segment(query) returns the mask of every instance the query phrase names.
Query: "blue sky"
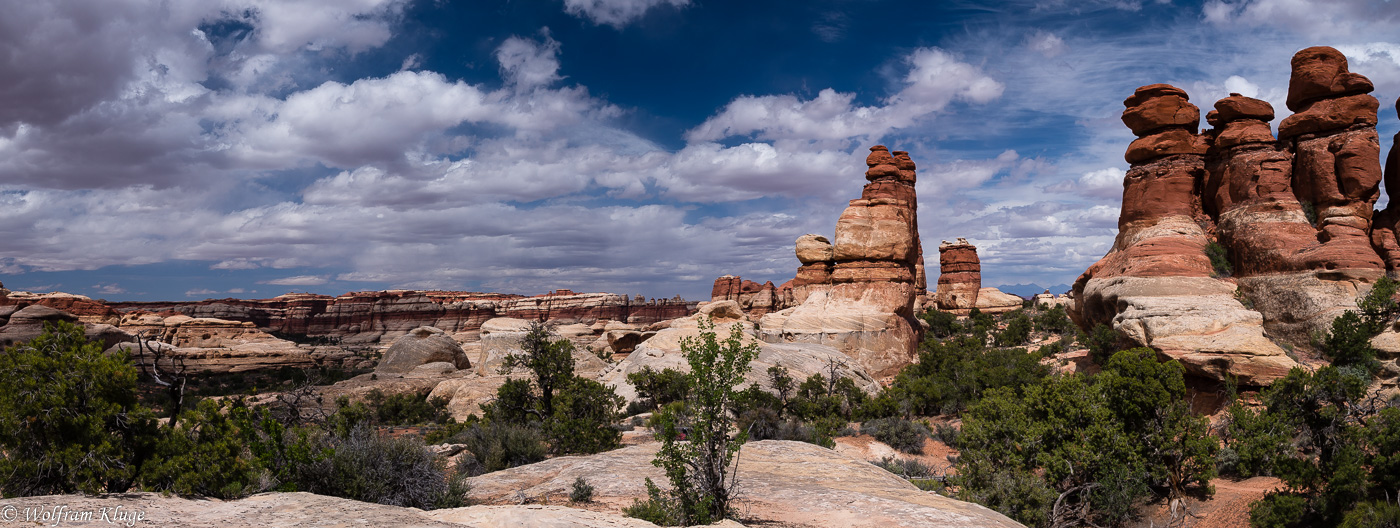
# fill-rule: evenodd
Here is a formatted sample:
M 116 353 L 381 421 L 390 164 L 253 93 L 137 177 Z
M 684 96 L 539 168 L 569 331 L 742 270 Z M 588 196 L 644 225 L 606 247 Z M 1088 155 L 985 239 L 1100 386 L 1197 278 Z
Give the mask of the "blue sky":
M 1119 120 L 1123 100 L 1139 85 L 1165 81 L 1184 88 L 1203 111 L 1231 91 L 1270 100 L 1282 119 L 1291 54 L 1312 44 L 1337 46 L 1378 88 L 1383 150 L 1400 127 L 1393 103 L 1400 94 L 1400 0 L 1348 0 L 912 2 L 840 0 L 757 2 L 689 0 L 286 0 L 115 0 L 100 2 L 7 2 L 0 23 L 0 283 L 13 290 L 72 292 L 112 300 L 173 300 L 405 288 L 454 289 L 534 294 L 557 288 L 702 299 L 721 273 L 782 282 L 796 271 L 792 242 L 803 233 L 831 234 L 844 202 L 859 195 L 867 148 L 877 143 L 908 151 L 919 166 L 920 228 L 927 247 L 962 236 L 979 245 L 985 284 L 1068 283 L 1107 250 L 1115 232 L 1129 133 Z

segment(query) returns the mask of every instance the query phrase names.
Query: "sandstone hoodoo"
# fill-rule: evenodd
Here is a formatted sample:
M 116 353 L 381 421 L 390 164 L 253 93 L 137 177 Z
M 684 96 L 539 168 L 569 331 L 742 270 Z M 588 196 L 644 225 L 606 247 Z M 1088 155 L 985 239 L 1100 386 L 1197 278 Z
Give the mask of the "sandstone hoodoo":
M 807 235 L 798 240 L 797 253 L 802 264 L 793 283 L 794 300 L 800 305 L 765 315 L 758 324 L 765 342 L 803 342 L 829 344 L 858 361 L 872 376 L 888 376 L 914 360 L 920 327 L 914 317 L 916 299 L 927 290 L 922 282 L 922 255 L 917 226 L 915 187 L 916 168 L 908 153 L 875 146 L 867 158 L 866 184 L 859 199 L 853 200 L 837 220 L 834 244 L 817 235 Z
M 981 285 L 980 262 L 975 247 L 964 238 L 958 238 L 956 244 L 944 241 L 939 245 L 940 259 L 940 270 L 935 297 L 937 307 L 942 310 L 952 311 L 959 310 L 966 311 L 977 306 L 977 298 Z
M 725 275 L 716 279 L 712 290 L 711 301 L 722 301 L 729 300 L 736 301 L 749 315 L 757 317 L 795 305 L 793 298 L 792 280 L 777 287 L 770 281 L 761 284 L 732 275 Z
M 1198 111 L 1180 88 L 1162 84 L 1144 86 L 1125 101 L 1124 123 L 1139 137 L 1129 146 L 1119 233 L 1111 251 L 1076 280 L 1072 315 L 1082 327 L 1109 323 L 1127 339 L 1180 360 L 1194 373 L 1218 379 L 1229 373 L 1248 384 L 1267 384 L 1295 365 L 1275 342 L 1307 344 L 1312 333 L 1326 331 L 1332 319 L 1355 306 L 1355 299 L 1384 273 L 1396 274 L 1400 256 L 1393 229 L 1400 212 L 1373 213 L 1382 178 L 1375 97 L 1369 79 L 1349 71 L 1345 56 L 1330 47 L 1304 48 L 1294 56 L 1287 105 L 1295 113 L 1280 122 L 1276 140 L 1268 127 L 1275 111 L 1268 102 L 1235 94 L 1216 102 L 1206 121 L 1213 128 L 1197 134 Z

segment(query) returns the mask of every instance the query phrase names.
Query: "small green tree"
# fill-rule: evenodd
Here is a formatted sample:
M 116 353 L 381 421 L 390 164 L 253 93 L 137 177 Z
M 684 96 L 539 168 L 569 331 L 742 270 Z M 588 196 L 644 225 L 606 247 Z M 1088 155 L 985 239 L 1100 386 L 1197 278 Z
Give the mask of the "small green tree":
M 1032 327 L 1031 318 L 1022 310 L 1018 310 L 1005 317 L 1006 327 L 995 335 L 996 345 L 1000 347 L 1008 347 L 1024 345 L 1028 341 Z
M 105 355 L 100 344 L 87 341 L 82 328 L 63 322 L 45 325 L 44 333 L 28 342 L 0 351 L 0 431 L 0 494 L 11 496 L 127 491 L 139 473 L 140 466 L 149 456 L 155 433 L 155 414 L 138 403 L 136 393 L 136 370 L 124 353 Z
M 483 406 L 485 416 L 489 421 L 523 426 L 538 423 L 550 440 L 551 451 L 556 454 L 573 453 L 596 453 L 620 446 L 621 432 L 610 427 L 619 417 L 624 401 L 614 390 L 595 381 L 575 376 L 573 369 L 572 344 L 566 339 L 551 340 L 547 327 L 537 321 L 531 325 L 522 342 L 522 353 L 507 355 L 500 369 L 501 374 L 508 374 L 517 368 L 525 368 L 532 374 L 532 378 L 509 380 L 498 389 L 496 401 Z
M 699 338 L 684 337 L 680 345 L 690 367 L 691 389 L 680 412 L 669 412 L 665 409 L 657 415 L 658 436 L 663 444 L 652 464 L 664 469 L 672 485 L 670 496 L 677 503 L 678 521 L 686 525 L 709 524 L 728 516 L 736 484 L 735 456 L 748 435 L 743 432 L 730 436 L 733 425 L 732 409 L 737 392 L 735 387 L 742 382 L 751 362 L 758 354 L 757 343 L 744 344 L 744 333 L 739 325 L 732 325 L 730 335 L 721 342 L 716 335 L 712 321 L 701 318 Z
M 1108 361 L 1114 353 L 1122 349 L 1119 345 L 1121 337 L 1119 333 L 1110 326 L 1101 323 L 1096 325 L 1087 333 L 1080 333 L 1079 342 L 1088 349 L 1091 359 L 1096 363 L 1102 365 Z
M 1057 334 L 1061 334 L 1070 330 L 1073 325 L 1062 305 L 1056 305 L 1056 306 L 1043 310 L 1034 317 L 1035 328 L 1037 331 Z
M 554 396 L 556 391 L 569 383 L 574 374 L 573 347 L 572 343 L 565 339 L 551 340 L 548 328 L 542 323 L 537 321 L 531 323 L 521 343 L 521 354 L 507 354 L 498 370 L 502 374 L 510 374 L 517 368 L 523 368 L 531 372 L 538 394 L 539 401 L 538 410 L 533 411 L 541 420 L 554 414 Z

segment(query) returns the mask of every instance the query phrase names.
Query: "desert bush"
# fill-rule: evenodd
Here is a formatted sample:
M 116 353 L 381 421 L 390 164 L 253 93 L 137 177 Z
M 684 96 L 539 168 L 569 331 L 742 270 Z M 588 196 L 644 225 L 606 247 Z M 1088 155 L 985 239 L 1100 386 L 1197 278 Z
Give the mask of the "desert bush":
M 958 323 L 957 316 L 949 312 L 940 311 L 935 308 L 930 308 L 918 316 L 929 324 L 929 335 L 939 338 L 947 338 L 963 330 L 963 327 Z
M 588 503 L 593 501 L 594 487 L 581 477 L 577 477 L 571 487 L 570 500 L 576 503 Z
M 536 422 L 548 438 L 551 452 L 556 454 L 579 453 L 594 453 L 619 447 L 622 434 L 611 425 L 621 417 L 624 401 L 611 387 L 574 375 L 571 343 L 565 339 L 552 340 L 543 323 L 532 323 L 522 342 L 522 353 L 507 356 L 500 371 L 507 374 L 517 368 L 524 368 L 532 374 L 530 378 L 509 380 L 498 389 L 495 401 L 482 407 L 487 421 L 526 427 Z
M 1217 242 L 1212 241 L 1205 247 L 1205 254 L 1209 258 L 1215 277 L 1229 277 L 1234 269 L 1229 259 L 1228 252 L 1224 247 Z
M 960 441 L 961 430 L 948 423 L 937 423 L 934 428 L 932 437 L 955 449 Z
M 330 455 L 298 468 L 296 480 L 298 489 L 308 492 L 388 505 L 432 509 L 438 507 L 452 507 L 465 504 L 465 496 L 454 496 L 463 486 L 449 481 L 443 462 L 426 449 L 420 439 L 411 436 L 395 437 L 380 436 L 371 428 L 361 424 L 344 437 L 329 435 L 324 440 Z M 465 479 L 464 474 L 453 479 Z
M 1029 340 L 1032 324 L 1031 320 L 1024 310 L 1018 310 L 1005 316 L 1006 326 L 994 336 L 996 345 L 1000 347 L 1011 347 L 1023 345 Z
M 869 463 L 907 480 L 923 491 L 942 491 L 944 487 L 941 476 L 937 475 L 935 470 L 917 460 L 911 459 L 902 459 L 891 457 L 886 457 L 878 461 L 873 460 Z
M 100 344 L 87 341 L 81 327 L 63 322 L 45 325 L 44 332 L 33 340 L 0 351 L 0 413 L 0 495 L 15 496 L 126 491 L 137 477 L 141 465 L 149 456 L 156 434 L 154 413 L 137 401 L 135 369 L 125 352 L 106 356 Z
M 386 395 L 376 388 L 366 395 L 366 404 L 374 413 L 377 425 L 418 425 L 436 423 L 447 423 L 453 420 L 446 409 L 448 399 L 439 397 L 430 400 L 426 394 L 403 393 L 390 395 Z
M 142 468 L 139 483 L 142 489 L 171 492 L 183 496 L 203 496 L 234 500 L 259 490 L 260 472 L 256 459 L 249 454 L 239 427 L 242 423 L 232 411 L 235 405 L 205 400 L 183 414 L 176 427 L 160 437 L 153 456 Z
M 1333 320 L 1329 331 L 1323 341 L 1322 348 L 1332 360 L 1332 364 L 1338 366 L 1356 366 L 1372 373 L 1379 369 L 1379 364 L 1376 359 L 1376 350 L 1370 345 L 1370 340 L 1374 335 L 1371 331 L 1371 326 L 1356 312 L 1348 311 Z
M 1087 333 L 1080 333 L 1079 342 L 1089 350 L 1090 358 L 1099 365 L 1105 364 L 1113 354 L 1123 349 L 1120 345 L 1121 337 L 1119 333 L 1110 326 L 1101 323 L 1096 325 Z
M 988 349 L 976 337 L 963 336 L 943 341 L 926 341 L 921 344 L 918 362 L 903 369 L 896 377 L 891 386 L 865 406 L 864 415 L 870 417 L 888 416 L 896 413 L 925 415 L 956 414 L 981 398 L 988 390 L 998 387 L 1012 387 L 1017 389 L 1034 383 L 1049 374 L 1049 367 L 1039 363 L 1038 356 L 1026 353 L 1023 349 Z
M 621 418 L 620 412 L 624 400 L 610 388 L 596 381 L 574 376 L 556 397 L 554 414 L 544 422 L 544 430 L 550 440 L 551 451 L 558 454 L 567 453 L 581 453 L 592 454 L 620 447 L 621 432 L 610 425 Z
M 623 509 L 623 514 L 628 517 L 635 518 L 661 526 L 678 526 L 685 525 L 682 514 L 679 510 L 679 503 L 664 492 L 648 477 L 644 480 L 649 495 L 646 500 L 634 499 L 632 504 Z
M 1055 334 L 1062 334 L 1068 332 L 1073 328 L 1073 324 L 1070 320 L 1063 306 L 1057 304 L 1056 306 L 1043 310 L 1035 316 L 1034 321 L 1035 331 L 1044 332 Z
M 547 453 L 544 436 L 537 427 L 496 422 L 485 422 L 471 425 L 450 439 L 451 443 L 464 444 L 471 455 L 461 465 L 461 471 L 470 477 L 545 460 Z
M 994 316 L 981 312 L 980 309 L 974 308 L 970 310 L 967 320 L 964 322 L 964 333 L 985 342 L 990 333 L 996 328 L 996 321 Z
M 655 371 L 649 366 L 644 366 L 641 370 L 627 375 L 627 381 L 636 387 L 639 397 L 646 402 L 647 408 L 643 412 L 647 412 L 672 402 L 684 400 L 689 390 L 689 382 L 685 374 L 674 369 L 667 368 L 660 371 Z
M 1188 486 L 1209 492 L 1208 482 L 1214 475 L 1215 440 L 1210 436 L 1205 418 L 1190 413 L 1186 400 L 1182 366 L 1174 362 L 1159 363 L 1150 349 L 1136 349 L 1115 353 L 1098 376 L 1073 375 L 1048 377 L 1018 393 L 1008 388 L 996 388 L 965 413 L 958 446 L 961 450 L 956 480 L 960 497 L 980 502 L 1029 525 L 1119 524 L 1129 517 L 1137 503 L 1156 492 L 1177 499 Z
M 873 420 L 862 423 L 861 432 L 873 436 L 878 440 L 902 452 L 913 454 L 922 454 L 924 450 L 925 439 L 932 437 L 931 432 L 925 424 L 901 418 L 890 417 Z
M 1365 522 L 1382 522 L 1389 510 L 1376 508 L 1375 501 L 1388 502 L 1390 493 L 1400 484 L 1400 466 L 1394 453 L 1400 452 L 1400 408 L 1377 406 L 1375 400 L 1365 398 L 1370 373 L 1356 367 L 1325 366 L 1312 373 L 1296 368 L 1260 394 L 1264 409 L 1239 411 L 1249 420 L 1270 426 L 1253 430 L 1240 427 L 1232 418 L 1226 442 L 1237 449 L 1259 444 L 1272 456 L 1262 457 L 1271 472 L 1284 481 L 1286 488 L 1272 492 L 1251 506 L 1250 516 L 1253 526 L 1270 527 L 1360 525 Z

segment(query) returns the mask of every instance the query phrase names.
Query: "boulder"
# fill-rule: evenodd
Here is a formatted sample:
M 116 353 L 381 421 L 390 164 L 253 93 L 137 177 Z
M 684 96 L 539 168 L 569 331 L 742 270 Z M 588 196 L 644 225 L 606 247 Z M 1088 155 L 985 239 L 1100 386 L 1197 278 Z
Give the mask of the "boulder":
M 396 339 L 384 354 L 383 358 L 374 371 L 380 375 L 404 375 L 425 364 L 443 362 L 448 363 L 459 369 L 467 369 L 471 367 L 471 363 L 460 345 L 442 330 L 431 327 L 419 327 Z
M 985 313 L 1002 313 L 1012 311 L 1019 309 L 1023 306 L 1024 299 L 1016 295 L 1005 293 L 994 287 L 980 288 L 977 298 L 976 308 Z
M 689 367 L 681 348 L 684 339 L 697 339 L 701 331 L 699 326 L 702 318 L 708 318 L 715 326 L 714 331 L 721 340 L 729 336 L 733 325 L 739 325 L 744 343 L 759 346 L 759 354 L 751 364 L 744 385 L 757 384 L 766 391 L 772 389 L 767 371 L 770 366 L 786 367 L 793 379 L 804 380 L 814 374 L 830 375 L 829 368 L 835 367 L 837 376 L 851 378 L 861 389 L 872 393 L 878 391 L 878 385 L 858 362 L 834 347 L 813 343 L 762 342 L 751 320 L 741 313 L 734 313 L 734 306 L 723 303 L 701 304 L 700 312 L 695 316 L 674 320 L 669 328 L 661 330 L 641 345 L 626 358 L 603 373 L 600 379 L 604 385 L 614 386 L 617 393 L 630 402 L 639 399 L 636 390 L 626 379 L 627 375 L 649 368 L 658 371 L 669 368 L 688 373 Z

